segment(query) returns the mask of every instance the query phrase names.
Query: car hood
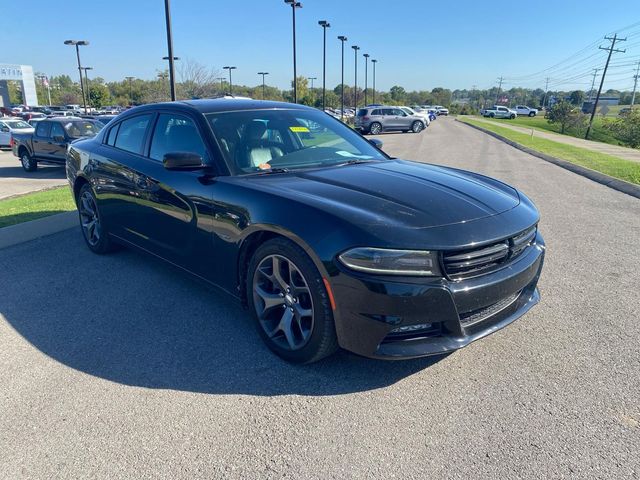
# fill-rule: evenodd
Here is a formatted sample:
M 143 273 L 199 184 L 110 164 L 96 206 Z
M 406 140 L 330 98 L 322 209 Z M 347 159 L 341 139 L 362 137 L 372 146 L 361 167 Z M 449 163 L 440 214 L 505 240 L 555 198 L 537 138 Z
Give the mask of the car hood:
M 496 180 L 469 172 L 426 164 L 396 160 L 386 161 L 272 175 L 245 177 L 256 188 L 303 203 L 308 204 L 337 215 L 357 225 L 373 225 L 398 226 L 413 228 L 429 228 L 471 221 L 500 214 L 517 206 L 520 202 L 518 191 Z

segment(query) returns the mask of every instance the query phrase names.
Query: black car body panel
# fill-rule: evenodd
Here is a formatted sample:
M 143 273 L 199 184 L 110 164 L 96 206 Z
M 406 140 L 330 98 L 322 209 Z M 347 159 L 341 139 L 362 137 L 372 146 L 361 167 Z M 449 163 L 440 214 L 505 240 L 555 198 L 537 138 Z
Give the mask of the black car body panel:
M 442 277 L 404 277 L 363 274 L 348 269 L 337 259 L 340 253 L 357 246 L 463 252 L 499 242 L 511 245 L 514 237 L 536 226 L 540 216 L 528 197 L 501 182 L 477 174 L 449 168 L 391 159 L 373 163 L 302 170 L 270 175 L 231 175 L 203 112 L 263 109 L 305 109 L 296 105 L 245 100 L 214 100 L 179 102 L 138 107 L 122 114 L 94 138 L 73 143 L 67 155 L 67 177 L 75 193 L 85 181 L 92 185 L 109 231 L 119 240 L 142 249 L 179 266 L 243 300 L 243 289 L 247 252 L 265 239 L 279 234 L 293 241 L 305 250 L 329 284 L 338 307 L 333 312 L 340 346 L 369 357 L 404 358 L 451 351 L 490 333 L 518 318 L 539 300 L 536 285 L 542 268 L 545 246 L 539 231 L 517 257 L 509 255 L 482 274 L 456 278 L 446 274 Z M 135 155 L 104 144 L 111 126 L 134 116 L 161 112 L 177 112 L 193 120 L 207 148 L 206 168 L 194 171 L 171 171 L 146 157 L 150 132 L 145 133 L 145 150 Z M 397 327 L 431 323 L 430 327 L 405 336 L 390 333 Z

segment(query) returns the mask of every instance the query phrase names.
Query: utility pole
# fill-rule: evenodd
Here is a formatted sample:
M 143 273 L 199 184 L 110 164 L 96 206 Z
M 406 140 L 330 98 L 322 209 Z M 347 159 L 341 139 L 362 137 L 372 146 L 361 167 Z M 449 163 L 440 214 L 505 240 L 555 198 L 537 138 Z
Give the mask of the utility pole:
M 129 86 L 129 93 L 130 105 L 133 105 L 132 86 L 132 82 L 135 77 L 131 76 L 126 76 L 125 79 L 128 80 Z
M 473 84 L 475 85 L 472 85 L 472 88 L 469 100 L 470 100 L 470 103 L 473 107 L 473 102 L 472 98 L 477 88 L 477 85 Z
M 504 79 L 502 76 L 498 78 L 499 83 L 498 88 L 497 94 L 496 97 L 496 104 L 498 104 L 499 94 L 500 96 L 501 87 Z
M 345 99 L 344 94 L 344 43 L 348 40 L 346 36 L 337 36 L 341 43 L 341 121 L 344 121 L 344 103 Z
M 322 110 L 324 111 L 326 107 L 326 102 L 325 104 L 326 98 L 326 30 L 330 27 L 330 23 L 325 20 L 322 20 L 317 23 L 323 28 L 323 75 L 322 80 L 323 84 L 322 89 Z
M 296 38 L 296 8 L 302 8 L 302 3 L 298 1 L 294 0 L 284 0 L 284 3 L 290 5 L 292 9 L 292 21 L 293 43 L 293 70 L 294 76 L 293 85 L 294 103 L 298 103 L 297 88 L 297 71 Z
M 599 70 L 598 68 L 594 69 L 594 70 L 591 88 L 589 92 L 589 96 L 588 101 L 590 102 L 592 99 L 595 82 L 596 77 Z
M 262 76 L 262 100 L 265 100 L 265 76 L 269 74 L 269 72 L 257 72 L 259 73 L 257 74 Z
M 365 59 L 365 79 L 364 100 L 364 105 L 367 106 L 368 104 L 368 97 L 367 93 L 368 85 L 368 60 L 370 56 L 370 55 L 366 53 L 362 55 Z
M 376 65 L 378 61 L 379 60 L 373 59 L 371 60 L 373 67 L 373 89 L 372 93 L 373 99 L 372 103 L 375 104 L 376 102 L 376 96 L 375 98 L 376 92 Z
M 550 78 L 548 77 L 546 77 L 545 89 L 545 93 L 543 97 L 542 106 L 542 108 L 546 108 L 546 104 L 548 93 L 548 87 Z
M 608 54 L 600 84 L 592 110 L 588 127 L 585 135 L 585 139 L 588 139 L 592 126 L 598 102 L 599 101 L 605 78 L 611 57 L 613 52 L 625 53 L 626 50 L 615 49 L 615 45 L 617 41 L 626 41 L 626 38 L 622 39 L 617 38 L 617 32 L 613 37 L 609 37 L 605 36 L 604 38 L 611 41 L 611 46 L 603 48 L 601 45 L 597 48 L 604 50 L 608 50 Z
M 635 103 L 636 89 L 638 80 L 640 77 L 639 75 L 640 71 L 640 61 L 638 61 L 638 67 L 637 65 L 636 75 L 634 75 L 634 84 L 632 98 L 630 106 L 633 107 Z

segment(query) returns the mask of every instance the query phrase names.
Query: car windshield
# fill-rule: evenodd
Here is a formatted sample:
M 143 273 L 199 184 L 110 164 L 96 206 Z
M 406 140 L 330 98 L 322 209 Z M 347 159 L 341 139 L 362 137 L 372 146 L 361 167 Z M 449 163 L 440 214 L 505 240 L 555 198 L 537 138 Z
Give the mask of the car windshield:
M 94 122 L 90 121 L 75 121 L 71 122 L 64 123 L 64 128 L 70 138 L 77 138 L 89 136 L 95 136 L 99 132 L 101 127 Z
M 319 111 L 291 109 L 273 109 L 229 112 L 210 114 L 206 115 L 228 164 L 236 174 L 244 174 L 262 172 L 286 171 L 305 168 L 332 166 L 344 164 L 383 160 L 387 158 L 383 153 L 347 126 Z
M 29 124 L 23 121 L 5 121 L 5 123 L 9 128 L 14 129 L 21 129 L 32 128 Z

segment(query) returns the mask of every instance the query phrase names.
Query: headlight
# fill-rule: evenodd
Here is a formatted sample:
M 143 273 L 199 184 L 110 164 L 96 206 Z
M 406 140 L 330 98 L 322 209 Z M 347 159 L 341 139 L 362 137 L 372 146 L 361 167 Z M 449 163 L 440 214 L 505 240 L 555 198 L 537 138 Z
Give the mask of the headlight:
M 353 270 L 377 274 L 400 275 L 437 276 L 441 275 L 437 253 L 432 251 L 410 250 L 400 250 L 363 247 L 359 247 L 347 251 L 339 256 L 340 261 L 345 265 Z

